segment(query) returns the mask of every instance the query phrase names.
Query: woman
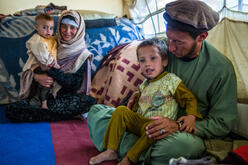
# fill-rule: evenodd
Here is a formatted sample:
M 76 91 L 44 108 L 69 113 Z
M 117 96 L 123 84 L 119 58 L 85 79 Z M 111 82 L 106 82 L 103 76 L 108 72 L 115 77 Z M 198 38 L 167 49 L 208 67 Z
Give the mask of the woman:
M 91 66 L 92 55 L 86 47 L 84 38 L 85 32 L 85 24 L 83 18 L 78 12 L 72 10 L 63 12 L 58 21 L 57 33 L 56 36 L 58 44 L 58 63 L 61 67 L 58 69 L 44 66 L 40 63 L 41 70 L 47 70 L 47 74 L 38 74 L 35 69 L 31 69 L 22 74 L 29 75 L 24 77 L 28 79 L 31 77 L 31 88 L 28 98 L 11 104 L 6 107 L 6 116 L 13 121 L 53 121 L 67 119 L 71 119 L 84 113 L 89 111 L 89 108 L 96 103 L 95 99 L 87 95 L 89 91 L 91 76 L 90 70 L 91 72 L 90 64 Z M 53 94 L 50 95 L 47 101 L 48 109 L 41 109 L 40 107 L 34 106 L 31 103 L 36 100 L 29 98 L 36 92 L 32 90 L 32 86 L 39 84 L 46 87 L 50 87 L 54 82 L 55 80 L 56 84 L 53 88 Z

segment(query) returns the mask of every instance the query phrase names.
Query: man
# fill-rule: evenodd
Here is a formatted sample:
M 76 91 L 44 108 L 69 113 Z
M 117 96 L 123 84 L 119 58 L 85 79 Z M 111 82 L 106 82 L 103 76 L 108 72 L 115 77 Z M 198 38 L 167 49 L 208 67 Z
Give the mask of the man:
M 198 109 L 203 116 L 202 120 L 196 122 L 196 130 L 191 134 L 179 130 L 184 128 L 180 124 L 167 118 L 158 116 L 153 118 L 155 120 L 146 127 L 148 137 L 158 140 L 140 159 L 140 163 L 156 165 L 168 164 L 171 158 L 177 158 L 181 156 L 187 158 L 197 158 L 201 157 L 205 150 L 204 139 L 219 138 L 226 136 L 231 130 L 237 116 L 237 97 L 236 76 L 232 65 L 230 61 L 207 42 L 205 40 L 208 35 L 208 31 L 218 23 L 219 15 L 203 2 L 196 0 L 179 0 L 167 4 L 164 16 L 167 22 L 167 38 L 169 49 L 169 62 L 166 69 L 170 72 L 174 73 L 181 78 L 184 83 L 196 97 L 198 102 Z M 95 105 L 91 110 L 88 117 L 88 122 L 92 140 L 97 147 L 101 150 L 101 143 L 96 141 L 99 129 L 94 131 L 100 124 L 103 128 L 104 122 L 108 122 L 112 110 L 106 111 L 101 110 Z M 123 137 L 123 142 L 120 146 L 120 157 L 125 153 L 133 142 L 135 135 L 128 134 Z M 96 118 L 101 116 L 102 121 Z

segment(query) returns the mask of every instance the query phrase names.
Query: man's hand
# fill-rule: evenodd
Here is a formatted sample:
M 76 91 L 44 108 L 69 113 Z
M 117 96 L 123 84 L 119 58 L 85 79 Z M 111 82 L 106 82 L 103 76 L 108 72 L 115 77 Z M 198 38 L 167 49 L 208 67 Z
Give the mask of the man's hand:
M 50 77 L 46 74 L 34 74 L 34 78 L 36 82 L 37 82 L 42 86 L 47 87 L 51 87 L 51 85 L 52 85 L 54 81 L 52 77 Z
M 170 119 L 165 117 L 160 116 L 156 116 L 151 118 L 153 120 L 146 128 L 146 132 L 149 138 L 151 138 L 155 140 L 159 140 L 164 138 L 173 133 L 178 131 L 179 129 L 179 127 L 176 121 Z
M 183 123 L 179 129 L 181 130 L 179 131 L 184 131 L 189 133 L 196 134 L 197 132 L 196 128 L 195 127 L 195 116 L 191 115 L 186 115 L 188 116 L 183 116 L 178 119 L 177 122 L 177 123 L 181 123 L 179 122 L 183 121 Z

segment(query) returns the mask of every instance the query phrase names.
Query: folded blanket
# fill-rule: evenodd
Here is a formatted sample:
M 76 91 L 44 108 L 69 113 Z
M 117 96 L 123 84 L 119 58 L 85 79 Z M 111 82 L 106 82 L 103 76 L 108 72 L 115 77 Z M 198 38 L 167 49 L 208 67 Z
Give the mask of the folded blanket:
M 112 50 L 113 54 L 109 54 L 96 74 L 93 79 L 92 82 L 90 93 L 91 96 L 97 99 L 99 104 L 103 104 L 108 105 L 112 107 L 116 107 L 121 104 L 126 96 L 130 96 L 133 92 L 138 90 L 138 86 L 142 83 L 145 78 L 141 73 L 139 64 L 137 60 L 136 49 L 140 41 L 134 41 L 124 47 L 119 51 L 113 51 Z

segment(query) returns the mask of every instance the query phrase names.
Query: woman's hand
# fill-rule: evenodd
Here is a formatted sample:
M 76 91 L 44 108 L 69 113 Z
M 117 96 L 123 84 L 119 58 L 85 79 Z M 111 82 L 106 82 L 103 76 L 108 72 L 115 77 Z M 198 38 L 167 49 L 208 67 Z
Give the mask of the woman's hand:
M 52 77 L 50 77 L 46 74 L 34 74 L 34 78 L 36 82 L 37 82 L 42 86 L 47 87 L 51 87 L 51 85 L 52 85 L 54 81 Z
M 150 118 L 153 120 L 146 128 L 146 132 L 149 138 L 151 138 L 155 140 L 159 140 L 164 138 L 173 133 L 178 131 L 179 129 L 179 127 L 176 121 L 170 119 L 162 116 L 157 116 Z

